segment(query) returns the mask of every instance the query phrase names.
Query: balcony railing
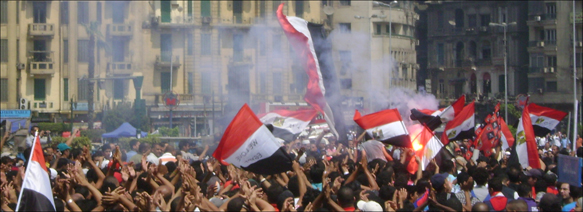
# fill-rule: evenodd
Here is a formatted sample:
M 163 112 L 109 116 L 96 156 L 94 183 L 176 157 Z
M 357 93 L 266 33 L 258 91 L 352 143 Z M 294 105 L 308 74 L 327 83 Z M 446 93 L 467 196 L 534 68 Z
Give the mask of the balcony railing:
M 156 65 L 162 67 L 170 67 L 171 65 L 174 67 L 178 67 L 181 65 L 180 62 L 180 57 L 177 55 L 171 58 L 172 57 L 168 54 L 164 54 L 160 55 L 157 55 L 156 58 Z
M 543 72 L 543 68 L 541 67 L 529 67 L 529 73 L 541 73 Z
M 54 67 L 54 63 L 51 57 L 53 53 L 50 51 L 29 51 L 29 59 L 30 75 L 43 74 L 47 74 L 54 75 L 55 71 Z
M 30 105 L 31 105 L 31 109 L 53 109 L 54 107 L 54 102 L 50 101 L 44 101 L 35 100 L 37 101 L 32 101 Z
M 112 63 L 108 63 L 108 65 L 110 69 L 113 74 L 132 74 L 133 72 L 132 63 L 130 62 L 110 62 Z
M 556 44 L 556 40 L 545 40 L 544 43 L 544 45 L 551 46 L 557 45 Z
M 491 58 L 487 58 L 485 59 L 478 59 L 475 64 L 477 65 L 475 66 L 488 66 L 492 65 L 492 61 Z
M 110 35 L 115 36 L 131 36 L 133 33 L 133 26 L 130 24 L 108 24 L 108 31 Z
M 29 35 L 32 36 L 54 36 L 55 33 L 54 24 L 44 23 L 33 23 L 29 24 Z

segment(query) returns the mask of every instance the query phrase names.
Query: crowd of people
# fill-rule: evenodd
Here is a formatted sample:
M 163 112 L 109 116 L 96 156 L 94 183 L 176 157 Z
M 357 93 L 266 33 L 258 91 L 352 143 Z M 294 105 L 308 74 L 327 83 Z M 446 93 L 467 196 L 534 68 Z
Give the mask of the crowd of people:
M 420 159 L 412 153 L 411 149 L 386 145 L 363 134 L 346 142 L 339 142 L 326 130 L 314 138 L 303 137 L 283 142 L 282 146 L 294 160 L 290 171 L 267 176 L 257 174 L 229 165 L 225 165 L 213 158 L 212 153 L 218 144 L 221 136 L 215 136 L 214 141 L 203 145 L 181 140 L 177 146 L 169 143 L 142 143 L 137 140 L 130 141 L 130 149 L 122 149 L 114 143 L 104 145 L 95 151 L 90 146 L 74 149 L 70 147 L 72 139 L 54 146 L 43 145 L 44 156 L 49 172 L 56 210 L 61 211 L 400 211 L 582 211 L 581 185 L 575 186 L 557 180 L 557 154 L 572 154 L 562 142 L 540 142 L 540 155 L 545 167 L 536 169 L 508 164 L 508 153 L 499 151 L 489 157 L 479 156 L 476 160 L 463 157 L 466 141 L 455 142 L 454 154 L 447 157 L 448 152 L 444 151 L 425 168 L 421 167 Z M 27 159 L 30 154 L 30 142 L 22 157 L 5 156 L 0 159 L 1 211 L 14 211 L 24 176 Z M 415 173 L 410 173 L 406 168 L 411 159 L 416 160 L 420 166 Z M 583 157 L 583 148 L 579 146 L 575 151 L 577 157 Z M 29 138 L 39 131 L 38 127 L 33 127 Z M 8 138 L 8 132 L 3 138 L 2 143 Z

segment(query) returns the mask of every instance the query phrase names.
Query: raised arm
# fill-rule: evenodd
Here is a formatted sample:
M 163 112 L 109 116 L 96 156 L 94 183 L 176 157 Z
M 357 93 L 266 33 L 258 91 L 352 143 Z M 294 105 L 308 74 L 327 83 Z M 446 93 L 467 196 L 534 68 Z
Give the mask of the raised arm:
M 74 131 L 67 140 L 66 142 L 67 146 L 71 146 L 71 145 L 73 141 L 76 136 L 76 135 L 79 131 L 79 129 L 78 129 L 74 130 Z

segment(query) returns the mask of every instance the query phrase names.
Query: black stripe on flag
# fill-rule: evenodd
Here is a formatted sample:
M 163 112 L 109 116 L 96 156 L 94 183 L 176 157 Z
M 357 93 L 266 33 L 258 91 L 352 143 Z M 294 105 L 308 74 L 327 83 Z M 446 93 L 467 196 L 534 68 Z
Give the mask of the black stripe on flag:
M 467 130 L 463 131 L 462 131 L 456 136 L 452 138 L 448 139 L 451 141 L 467 139 L 472 139 L 475 135 L 475 127 L 473 127 Z
M 412 148 L 412 145 L 410 136 L 407 134 L 403 134 L 405 135 L 401 135 L 389 138 L 390 139 L 382 140 L 381 142 L 392 145 L 397 146 L 403 147 Z
M 532 124 L 534 125 L 532 125 L 533 127 L 533 131 L 534 129 L 535 136 L 543 137 L 550 133 L 551 131 L 551 130 L 545 127 L 540 126 Z
M 247 167 L 241 167 L 245 170 L 258 174 L 266 175 L 270 175 L 284 172 L 288 171 L 292 169 L 292 162 L 293 158 L 284 150 L 284 147 L 281 147 L 270 156 L 266 158 L 260 160 L 252 164 Z
M 22 203 L 27 203 L 25 204 L 20 204 L 20 209 L 19 207 L 18 211 L 55 211 L 55 210 L 50 200 L 44 195 L 36 191 L 26 188 L 24 188 L 21 200 Z

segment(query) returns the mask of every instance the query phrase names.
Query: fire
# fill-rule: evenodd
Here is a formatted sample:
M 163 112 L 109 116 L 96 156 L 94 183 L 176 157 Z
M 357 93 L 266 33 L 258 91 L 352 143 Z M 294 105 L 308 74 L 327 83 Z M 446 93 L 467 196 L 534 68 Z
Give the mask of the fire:
M 423 145 L 420 144 L 418 140 L 414 140 L 412 143 L 413 150 L 416 151 L 417 151 L 423 148 Z

